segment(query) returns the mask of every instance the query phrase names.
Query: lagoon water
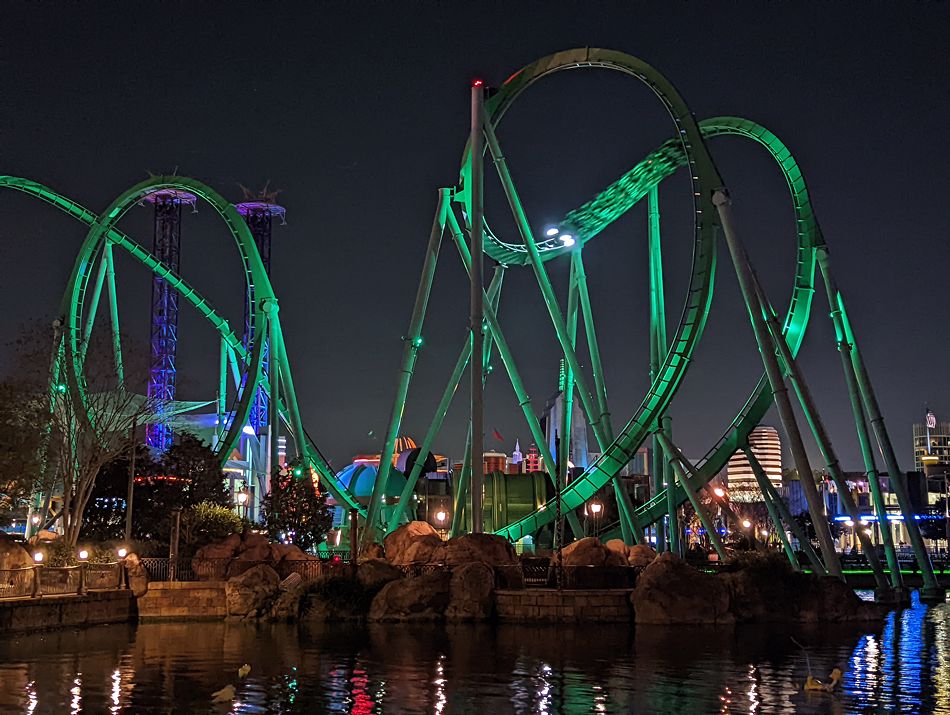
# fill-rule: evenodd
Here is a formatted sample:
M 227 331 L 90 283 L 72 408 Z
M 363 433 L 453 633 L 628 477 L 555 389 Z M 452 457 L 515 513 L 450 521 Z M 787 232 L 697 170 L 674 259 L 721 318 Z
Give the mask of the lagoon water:
M 894 612 L 876 627 L 703 629 L 590 626 L 553 627 L 502 626 L 492 627 L 244 625 L 206 622 L 107 626 L 29 635 L 0 641 L 0 714 L 89 713 L 494 713 L 950 713 L 950 603 L 928 608 L 915 602 L 912 608 Z M 809 671 L 822 678 L 837 664 L 845 670 L 843 686 L 836 694 L 803 693 L 800 687 Z M 236 686 L 236 699 L 228 705 L 211 705 L 211 693 L 229 684 Z M 235 672 L 245 662 L 253 666 L 249 676 L 241 681 Z

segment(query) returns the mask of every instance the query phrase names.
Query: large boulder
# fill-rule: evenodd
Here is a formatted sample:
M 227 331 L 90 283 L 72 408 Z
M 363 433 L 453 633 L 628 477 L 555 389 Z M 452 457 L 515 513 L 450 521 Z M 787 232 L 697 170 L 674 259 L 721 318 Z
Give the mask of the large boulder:
M 735 619 L 730 610 L 729 591 L 724 582 L 716 576 L 698 571 L 673 554 L 667 552 L 660 555 L 641 572 L 631 596 L 636 624 L 658 624 L 667 625 L 692 624 L 713 625 L 734 623 Z
M 445 611 L 446 619 L 452 621 L 480 621 L 489 619 L 493 615 L 494 603 L 494 570 L 486 564 L 475 561 L 459 566 L 452 571 L 449 592 L 449 601 Z
M 28 568 L 34 565 L 33 559 L 30 554 L 25 548 L 8 536 L 0 532 L 0 570 L 5 570 L 23 568 Z
M 246 617 L 253 617 L 267 610 L 278 594 L 280 579 L 276 571 L 266 564 L 260 564 L 250 568 L 242 574 L 229 579 L 226 585 L 227 612 L 229 616 Z
M 359 563 L 357 570 L 357 579 L 364 588 L 371 591 L 377 591 L 390 582 L 398 579 L 402 577 L 402 572 L 397 567 L 382 559 L 370 559 Z
M 195 554 L 195 559 L 230 559 L 235 556 L 242 544 L 241 535 L 236 533 L 230 535 L 221 541 L 205 545 L 198 549 Z
M 237 560 L 245 561 L 266 562 L 271 560 L 271 545 L 265 535 L 246 532 L 242 537 L 242 542 L 239 551 L 236 556 Z
M 627 561 L 625 556 L 605 547 L 597 537 L 586 537 L 573 542 L 562 549 L 563 566 L 627 566 Z
M 269 614 L 271 619 L 283 621 L 296 620 L 299 616 L 302 602 L 307 586 L 299 574 L 293 573 L 279 583 L 277 598 L 271 605 Z
M 372 559 L 385 559 L 385 553 L 382 545 L 374 542 L 374 543 L 368 545 L 363 549 L 359 555 L 359 561 L 361 561 Z
M 445 564 L 451 566 L 477 562 L 493 566 L 518 564 L 518 558 L 511 544 L 504 538 L 498 535 L 482 533 L 469 533 L 450 539 L 445 543 L 444 558 Z
M 139 598 L 143 596 L 147 593 L 149 585 L 149 575 L 140 558 L 136 553 L 130 553 L 125 557 L 124 566 L 128 582 L 128 586 L 134 597 Z
M 438 533 L 428 522 L 413 521 L 402 525 L 384 538 L 384 546 L 387 559 L 393 564 L 402 565 L 416 563 L 429 563 L 437 561 L 443 550 L 445 545 Z
M 645 568 L 656 558 L 657 554 L 653 548 L 645 544 L 637 544 L 629 547 L 627 554 L 627 561 L 629 566 L 641 568 Z
M 449 602 L 451 574 L 442 570 L 412 578 L 400 579 L 389 583 L 373 598 L 368 617 L 370 621 L 430 621 L 441 620 Z

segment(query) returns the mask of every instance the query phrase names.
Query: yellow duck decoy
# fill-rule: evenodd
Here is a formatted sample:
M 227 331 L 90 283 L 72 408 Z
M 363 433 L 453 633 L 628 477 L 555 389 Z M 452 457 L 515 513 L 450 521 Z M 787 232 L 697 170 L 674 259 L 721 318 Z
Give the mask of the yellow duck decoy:
M 805 691 L 812 691 L 833 692 L 837 687 L 842 679 L 843 673 L 840 668 L 836 667 L 830 672 L 828 683 L 821 682 L 809 674 L 803 687 Z
M 212 703 L 225 703 L 234 700 L 236 693 L 236 687 L 232 684 L 230 684 L 217 691 L 212 694 Z
M 237 672 L 239 678 L 246 678 L 248 674 L 249 674 L 251 670 L 251 666 L 246 663 L 240 667 Z

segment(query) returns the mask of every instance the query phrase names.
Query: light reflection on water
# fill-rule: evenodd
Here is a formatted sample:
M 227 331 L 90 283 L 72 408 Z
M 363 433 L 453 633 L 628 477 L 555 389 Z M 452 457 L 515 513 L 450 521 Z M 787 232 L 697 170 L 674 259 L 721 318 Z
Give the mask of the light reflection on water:
M 218 623 L 161 623 L 36 634 L 0 642 L 0 713 L 349 713 L 666 713 L 903 712 L 950 713 L 950 604 L 928 608 L 916 602 L 912 608 L 892 613 L 875 627 L 770 629 L 628 628 L 611 626 L 545 627 L 410 626 L 336 627 L 254 626 Z M 842 691 L 833 695 L 800 692 L 810 662 L 814 675 L 824 677 L 836 663 L 845 669 Z M 210 694 L 230 683 L 237 687 L 237 698 L 228 706 L 211 706 Z M 240 682 L 235 672 L 245 661 L 253 665 L 250 677 Z M 791 642 L 791 636 L 806 646 L 807 653 Z

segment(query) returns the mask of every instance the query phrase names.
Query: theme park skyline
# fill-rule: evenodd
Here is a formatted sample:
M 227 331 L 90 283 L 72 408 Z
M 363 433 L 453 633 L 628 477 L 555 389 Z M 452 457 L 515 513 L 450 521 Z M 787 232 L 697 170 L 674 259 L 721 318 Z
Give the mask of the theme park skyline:
M 283 8 L 267 8 L 268 32 L 261 32 L 259 8 L 245 7 L 207 22 L 176 21 L 173 41 L 102 7 L 69 8 L 43 18 L 43 50 L 31 46 L 28 32 L 6 39 L 0 51 L 20 69 L 7 79 L 0 122 L 5 174 L 32 177 L 98 211 L 127 187 L 153 174 L 195 176 L 237 203 L 243 186 L 278 190 L 288 223 L 274 226 L 272 274 L 304 424 L 336 467 L 382 447 L 399 359 L 439 187 L 454 185 L 468 129 L 468 87 L 474 77 L 498 87 L 510 71 L 550 52 L 590 43 L 629 51 L 663 70 L 699 117 L 738 114 L 764 124 L 789 146 L 805 174 L 887 421 L 903 468 L 911 469 L 910 424 L 921 421 L 927 403 L 943 420 L 950 398 L 940 365 L 950 346 L 936 291 L 950 262 L 939 157 L 950 149 L 938 123 L 950 108 L 936 54 L 943 40 L 939 25 L 912 6 L 864 11 L 858 32 L 847 6 L 829 8 L 818 23 L 790 8 L 723 7 L 692 24 L 646 7 L 647 22 L 624 24 L 538 4 L 487 16 L 461 6 L 396 6 L 358 18 L 369 41 L 356 44 L 335 29 L 356 22 L 355 12 L 333 4 L 306 18 Z M 672 125 L 648 90 L 605 73 L 562 74 L 524 94 L 498 131 L 532 225 L 537 231 L 587 200 L 672 135 Z M 646 209 L 642 206 L 603 232 L 585 255 L 615 421 L 627 420 L 649 384 Z M 721 433 L 761 371 L 748 321 L 736 320 L 742 303 L 732 270 L 719 270 L 713 311 L 693 363 L 672 407 L 678 444 L 693 458 L 706 453 L 711 432 Z M 10 337 L 23 325 L 53 318 L 84 231 L 67 218 L 11 192 L 0 194 L 7 303 L 0 327 Z M 791 291 L 795 234 L 784 178 L 762 153 L 728 137 L 715 143 L 714 157 L 730 187 L 740 228 L 760 276 L 775 301 L 784 304 Z M 445 255 L 435 279 L 412 401 L 407 404 L 403 433 L 421 439 L 467 325 L 468 284 L 457 258 Z M 537 411 L 558 388 L 558 347 L 535 282 L 518 278 L 505 284 L 503 323 Z M 240 323 L 243 275 L 225 230 L 206 208 L 183 219 L 182 271 L 231 321 Z M 859 469 L 860 458 L 828 321 L 812 320 L 800 359 L 846 468 Z M 685 296 L 692 244 L 689 182 L 673 180 L 662 198 L 668 310 L 677 319 Z M 182 310 L 179 348 L 179 398 L 214 399 L 217 338 L 192 312 Z M 504 451 L 532 442 L 508 385 L 499 380 L 486 389 L 486 448 Z M 119 304 L 132 339 L 147 347 L 150 279 L 146 270 L 120 258 Z M 495 233 L 515 233 L 500 186 L 491 176 L 486 185 L 486 218 Z M 461 459 L 466 415 L 463 398 L 449 414 L 438 451 Z M 123 220 L 128 232 L 150 235 L 150 210 L 136 209 Z M 24 7 L 9 9 L 25 28 L 37 23 Z M 567 270 L 554 261 L 550 268 L 554 283 L 566 283 Z M 0 370 L 10 370 L 12 350 L 0 348 Z M 782 29 L 763 43 L 762 27 Z

